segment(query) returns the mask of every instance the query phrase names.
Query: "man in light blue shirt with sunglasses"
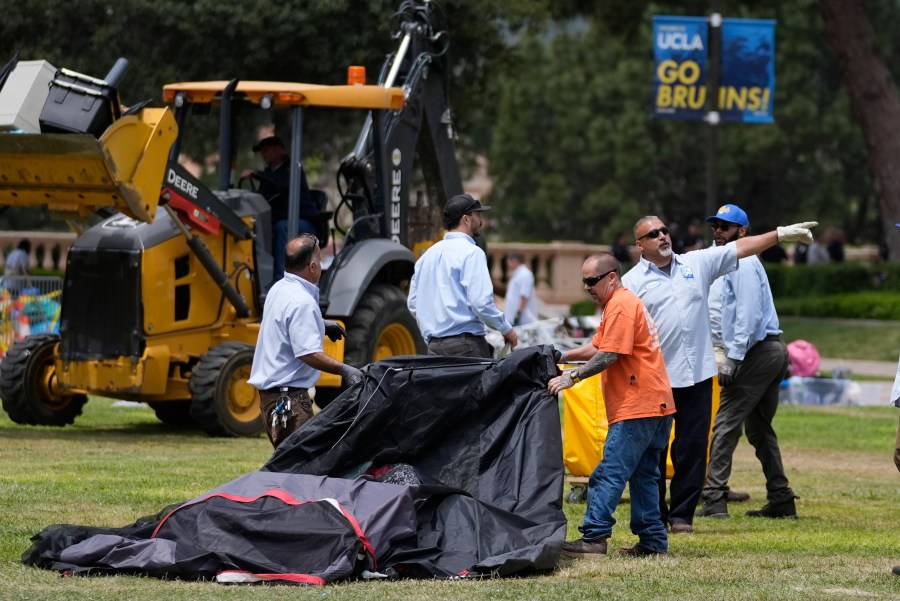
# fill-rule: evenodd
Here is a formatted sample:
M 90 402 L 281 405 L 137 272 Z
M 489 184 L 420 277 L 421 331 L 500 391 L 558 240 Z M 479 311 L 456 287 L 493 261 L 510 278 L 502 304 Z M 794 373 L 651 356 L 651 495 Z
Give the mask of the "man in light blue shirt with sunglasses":
M 756 254 L 780 242 L 813 240 L 810 228 L 817 226 L 815 221 L 780 227 L 775 231 L 743 238 L 720 247 L 707 248 L 682 254 L 674 254 L 668 227 L 657 216 L 644 216 L 634 226 L 636 245 L 641 252 L 641 259 L 622 279 L 624 285 L 642 299 L 658 328 L 662 349 L 675 403 L 675 437 L 670 447 L 674 471 L 670 486 L 671 502 L 666 504 L 666 452 L 661 455 L 660 500 L 662 521 L 669 524 L 673 533 L 693 533 L 693 520 L 706 478 L 707 451 L 712 410 L 712 379 L 718 372 L 712 346 L 708 302 L 709 289 L 715 279 L 737 268 L 739 259 Z

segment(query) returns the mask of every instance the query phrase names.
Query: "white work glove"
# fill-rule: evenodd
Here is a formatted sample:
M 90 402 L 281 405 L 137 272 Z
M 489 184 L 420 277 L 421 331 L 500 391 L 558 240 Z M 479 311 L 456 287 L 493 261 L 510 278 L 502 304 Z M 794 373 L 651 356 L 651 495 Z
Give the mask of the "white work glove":
M 720 369 L 727 357 L 725 348 L 721 346 L 713 346 L 715 360 L 717 365 Z
M 356 384 L 363 381 L 364 377 L 363 373 L 357 368 L 347 364 L 342 364 L 339 370 L 339 372 L 343 379 L 343 383 L 346 388 L 351 387 Z
M 777 236 L 779 242 L 802 242 L 810 245 L 813 241 L 813 237 L 810 230 L 818 225 L 818 222 L 813 221 L 811 222 L 804 222 L 787 226 L 781 226 L 777 227 Z

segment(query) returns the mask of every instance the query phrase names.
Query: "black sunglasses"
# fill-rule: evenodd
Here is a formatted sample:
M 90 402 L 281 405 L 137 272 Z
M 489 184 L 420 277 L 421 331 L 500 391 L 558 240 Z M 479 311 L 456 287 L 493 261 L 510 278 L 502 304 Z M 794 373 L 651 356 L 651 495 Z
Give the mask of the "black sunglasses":
M 587 286 L 592 287 L 596 285 L 604 278 L 608 275 L 617 271 L 617 269 L 614 269 L 600 275 L 593 276 L 587 277 L 582 279 L 583 284 Z
M 644 235 L 637 238 L 637 240 L 641 240 L 645 238 L 656 239 L 660 234 L 667 235 L 669 234 L 669 227 L 664 226 L 660 228 L 655 228 L 651 230 Z
M 737 227 L 737 224 L 730 223 L 726 222 L 716 222 L 710 224 L 710 228 L 714 231 L 716 230 L 729 231 L 733 227 Z

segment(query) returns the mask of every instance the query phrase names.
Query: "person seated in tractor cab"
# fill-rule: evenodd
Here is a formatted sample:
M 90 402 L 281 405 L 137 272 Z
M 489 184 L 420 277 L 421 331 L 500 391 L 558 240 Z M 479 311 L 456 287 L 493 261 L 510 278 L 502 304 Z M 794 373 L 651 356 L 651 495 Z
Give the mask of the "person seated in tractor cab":
M 261 170 L 244 169 L 240 179 L 252 179 L 258 181 L 258 192 L 270 203 L 273 236 L 272 253 L 274 259 L 273 282 L 282 279 L 284 272 L 284 249 L 287 242 L 290 170 L 290 159 L 282 139 L 277 136 L 268 136 L 253 146 L 253 152 L 259 152 L 266 166 Z M 321 210 L 310 190 L 305 172 L 301 166 L 300 201 L 298 227 L 298 233 L 317 234 L 316 219 Z

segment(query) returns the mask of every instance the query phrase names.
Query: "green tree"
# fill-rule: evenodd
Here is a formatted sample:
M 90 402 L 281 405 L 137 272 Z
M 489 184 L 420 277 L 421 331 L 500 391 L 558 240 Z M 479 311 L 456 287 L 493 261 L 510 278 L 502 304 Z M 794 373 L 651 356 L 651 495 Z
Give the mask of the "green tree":
M 877 186 L 882 220 L 891 257 L 900 257 L 900 237 L 893 235 L 894 225 L 900 217 L 900 102 L 895 81 L 878 48 L 874 29 L 862 0 L 841 1 L 833 0 L 821 0 L 822 16 L 835 51 L 854 115 L 861 127 L 870 159 L 869 164 Z
M 706 124 L 691 122 L 656 121 L 650 118 L 652 71 L 651 23 L 653 14 L 704 15 L 708 3 L 600 3 L 580 29 L 554 24 L 515 47 L 516 68 L 499 79 L 499 116 L 493 131 L 491 171 L 496 180 L 491 202 L 498 206 L 497 217 L 505 237 L 527 240 L 580 239 L 603 243 L 643 214 L 657 214 L 680 223 L 692 216 L 705 216 Z M 726 124 L 719 126 L 718 165 L 718 197 L 721 202 L 737 202 L 746 208 L 758 230 L 794 220 L 815 218 L 826 225 L 842 225 L 853 241 L 875 241 L 881 230 L 874 190 L 866 168 L 868 156 L 863 138 L 852 114 L 815 0 L 789 0 L 785 2 L 729 3 L 727 17 L 776 19 L 776 64 L 775 123 L 771 125 Z M 878 2 L 885 33 L 898 18 L 885 9 L 887 2 Z M 897 57 L 897 42 L 878 38 Z

